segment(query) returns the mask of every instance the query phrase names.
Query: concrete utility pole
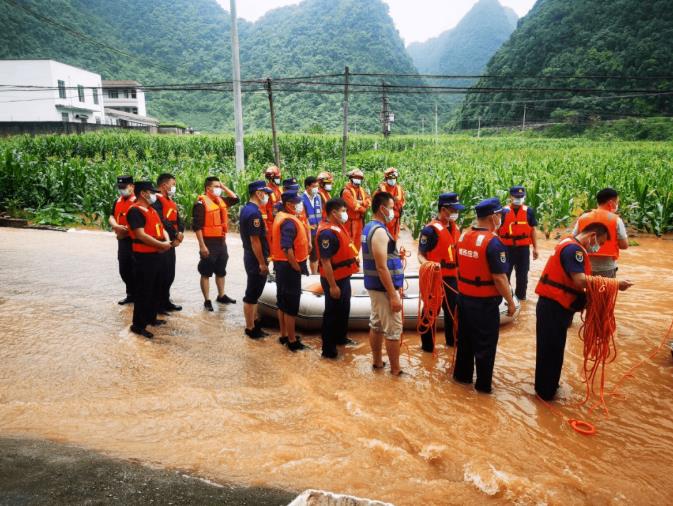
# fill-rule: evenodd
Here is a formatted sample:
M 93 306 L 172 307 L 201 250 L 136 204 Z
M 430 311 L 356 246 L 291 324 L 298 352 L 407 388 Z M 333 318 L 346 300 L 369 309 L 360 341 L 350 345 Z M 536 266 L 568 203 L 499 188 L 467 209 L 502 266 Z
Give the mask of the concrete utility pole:
M 234 106 L 235 124 L 235 135 L 236 137 L 235 146 L 236 168 L 238 172 L 243 171 L 245 167 L 244 154 L 244 138 L 242 111 L 240 71 L 239 48 L 237 25 L 236 4 L 236 0 L 230 0 L 231 29 L 232 47 L 232 61 Z
M 272 134 L 272 139 L 274 156 L 274 160 L 277 167 L 280 168 L 280 157 L 279 148 L 277 142 L 277 138 L 275 122 L 275 115 L 273 103 L 272 84 L 272 79 L 267 77 L 265 87 L 266 87 L 268 96 L 270 111 Z
M 344 76 L 344 91 L 343 114 L 343 128 L 342 151 L 342 175 L 346 177 L 346 161 L 347 155 L 348 133 L 348 124 L 349 102 L 349 67 L 346 65 Z
M 479 117 L 478 120 L 478 127 L 477 138 L 480 138 L 481 122 L 481 117 Z
M 421 123 L 422 135 L 424 135 L 424 117 L 421 118 Z
M 526 121 L 526 117 L 527 105 L 528 104 L 524 103 L 524 107 L 522 125 L 522 130 L 525 130 Z
M 390 134 L 391 128 L 391 123 L 394 122 L 394 114 L 390 111 L 389 106 L 389 101 L 387 95 L 387 90 L 386 85 L 384 81 L 382 81 L 382 108 L 380 117 L 382 125 L 382 133 L 386 139 Z
M 438 135 L 438 110 L 437 103 L 435 103 L 434 108 L 434 117 L 435 121 L 434 130 L 435 137 L 439 136 Z

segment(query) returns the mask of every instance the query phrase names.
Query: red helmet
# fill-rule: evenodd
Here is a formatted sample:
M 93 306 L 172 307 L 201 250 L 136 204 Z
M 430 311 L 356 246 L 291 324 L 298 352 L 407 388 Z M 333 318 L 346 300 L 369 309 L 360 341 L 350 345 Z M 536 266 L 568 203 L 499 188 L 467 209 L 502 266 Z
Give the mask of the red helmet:
M 269 179 L 276 178 L 280 178 L 281 176 L 281 172 L 280 170 L 277 166 L 273 165 L 267 168 L 264 173 L 266 178 Z

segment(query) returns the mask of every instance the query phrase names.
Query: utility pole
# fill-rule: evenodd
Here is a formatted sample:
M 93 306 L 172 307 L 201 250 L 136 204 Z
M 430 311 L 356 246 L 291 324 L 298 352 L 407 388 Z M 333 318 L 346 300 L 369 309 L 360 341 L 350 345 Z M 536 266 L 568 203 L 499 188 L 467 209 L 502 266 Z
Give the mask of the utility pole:
M 387 95 L 387 89 L 386 85 L 384 81 L 382 81 L 382 108 L 380 117 L 382 125 L 382 131 L 385 138 L 386 138 L 390 135 L 391 127 L 391 123 L 394 122 L 394 114 L 390 111 L 389 106 L 389 101 Z
M 522 125 L 522 131 L 525 130 L 526 120 L 527 105 L 528 104 L 524 103 L 524 107 Z
M 434 108 L 434 117 L 435 121 L 434 130 L 435 137 L 439 136 L 438 135 L 438 110 L 437 103 L 435 103 Z
M 348 133 L 348 123 L 349 101 L 349 67 L 346 65 L 344 76 L 344 91 L 343 114 L 343 127 L 342 150 L 342 175 L 346 177 L 346 161 L 347 155 Z
M 240 172 L 244 170 L 245 166 L 244 157 L 244 140 L 241 94 L 239 47 L 237 24 L 236 5 L 236 0 L 230 0 L 231 30 L 232 45 L 233 87 L 234 104 L 235 126 L 235 137 L 236 135 L 235 147 L 236 169 Z
M 424 117 L 421 117 L 421 128 L 422 126 L 421 130 L 422 130 L 421 132 L 423 136 L 424 134 Z
M 275 115 L 273 103 L 272 84 L 271 78 L 267 78 L 265 85 L 267 91 L 269 103 L 271 121 L 272 137 L 273 149 L 275 165 L 280 169 L 280 155 L 277 140 L 275 120 Z
M 480 138 L 481 122 L 481 117 L 479 117 L 478 120 L 478 127 L 477 138 Z

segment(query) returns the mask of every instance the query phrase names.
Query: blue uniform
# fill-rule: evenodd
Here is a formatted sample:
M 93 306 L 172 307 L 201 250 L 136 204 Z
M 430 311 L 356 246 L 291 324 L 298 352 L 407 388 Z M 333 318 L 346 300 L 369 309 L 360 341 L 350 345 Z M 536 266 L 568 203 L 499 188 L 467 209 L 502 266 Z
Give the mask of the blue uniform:
M 259 263 L 252 249 L 251 238 L 253 236 L 259 237 L 262 248 L 263 256 L 266 260 L 269 256 L 269 245 L 266 236 L 266 228 L 259 206 L 249 201 L 241 210 L 239 217 L 239 222 L 240 234 L 244 252 L 244 265 L 247 276 L 247 282 L 245 295 L 243 299 L 245 303 L 252 304 L 256 304 L 263 291 L 267 278 L 267 274 L 260 274 Z

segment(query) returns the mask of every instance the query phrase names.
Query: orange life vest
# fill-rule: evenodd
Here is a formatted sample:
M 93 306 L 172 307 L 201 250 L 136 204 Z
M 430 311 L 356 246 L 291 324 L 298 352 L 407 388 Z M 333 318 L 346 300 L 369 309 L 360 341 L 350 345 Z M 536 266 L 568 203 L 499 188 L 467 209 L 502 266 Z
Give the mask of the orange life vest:
M 470 229 L 462 234 L 457 243 L 459 271 L 458 280 L 458 292 L 463 295 L 482 298 L 501 296 L 496 288 L 490 268 L 487 256 L 487 248 L 492 239 L 497 237 L 494 233 L 484 230 Z
M 347 212 L 349 220 L 358 220 L 362 221 L 364 219 L 364 215 L 360 213 L 360 208 L 365 207 L 367 199 L 367 195 L 363 188 L 352 185 L 352 183 L 348 183 L 342 193 L 347 192 L 351 194 L 356 205 L 352 208 L 348 204 L 348 200 L 346 200 L 347 206 Z
M 281 226 L 285 221 L 290 220 L 295 224 L 296 230 L 296 234 L 293 245 L 294 256 L 297 262 L 302 262 L 308 258 L 309 254 L 309 242 L 307 229 L 298 217 L 290 214 L 284 211 L 279 211 L 274 220 L 272 232 L 271 257 L 273 261 L 288 261 L 287 255 L 281 246 Z
M 557 244 L 553 253 L 548 260 L 536 287 L 535 292 L 539 295 L 553 300 L 557 302 L 566 309 L 573 310 L 573 306 L 577 298 L 585 294 L 581 291 L 576 289 L 572 279 L 563 268 L 561 257 L 562 251 L 567 247 L 573 244 L 579 245 L 582 249 L 582 254 L 586 256 L 587 252 L 575 238 L 567 237 L 562 240 Z M 584 265 L 584 269 L 586 276 L 591 274 L 591 264 L 585 258 Z
M 356 259 L 358 255 L 358 251 L 353 242 L 349 234 L 344 227 L 332 224 L 328 222 L 324 222 L 319 225 L 316 235 L 316 243 L 314 246 L 320 253 L 319 237 L 322 231 L 329 230 L 335 233 L 339 242 L 339 248 L 335 254 L 330 258 L 335 280 L 341 280 L 359 271 Z M 321 261 L 319 264 L 319 272 L 322 277 L 325 277 Z
M 130 207 L 137 209 L 144 214 L 145 220 L 144 232 L 148 235 L 160 241 L 164 241 L 164 228 L 159 215 L 153 207 L 145 208 L 139 203 L 135 203 Z M 138 253 L 156 253 L 160 250 L 153 246 L 147 245 L 137 238 L 134 230 L 129 230 L 129 234 L 132 240 L 132 251 Z
M 157 199 L 161 202 L 162 206 L 163 218 L 171 223 L 177 232 L 178 222 L 178 210 L 176 202 L 169 198 L 164 196 L 161 194 L 157 194 Z
M 120 196 L 115 203 L 113 215 L 117 223 L 122 226 L 128 226 L 127 216 L 129 208 L 134 204 L 136 200 L 135 196 L 126 197 Z
M 503 244 L 507 246 L 527 246 L 532 244 L 531 236 L 533 227 L 529 224 L 527 214 L 527 206 L 523 205 L 515 209 L 510 206 L 503 208 L 510 210 L 506 214 L 498 234 Z
M 458 273 L 457 269 L 456 246 L 460 236 L 460 232 L 455 223 L 450 223 L 448 227 L 438 220 L 433 220 L 427 225 L 433 227 L 436 231 L 438 237 L 438 241 L 435 247 L 430 251 L 426 252 L 425 257 L 430 261 L 436 262 L 440 264 L 442 277 L 449 277 L 456 278 Z
M 581 233 L 589 224 L 598 222 L 606 226 L 610 235 L 610 239 L 605 242 L 596 253 L 589 253 L 589 257 L 611 257 L 618 260 L 620 252 L 618 244 L 617 233 L 618 216 L 612 212 L 599 208 L 586 213 L 579 217 L 577 224 L 578 232 Z
M 269 182 L 267 187 L 273 190 L 273 193 L 269 194 L 269 198 L 265 207 L 261 208 L 262 214 L 262 218 L 268 223 L 267 230 L 271 230 L 274 219 L 274 207 L 277 203 L 281 201 L 281 197 L 282 193 L 279 187 L 273 183 Z
M 323 219 L 326 219 L 327 214 L 326 209 L 326 202 L 331 199 L 331 197 L 330 193 L 326 190 L 324 188 L 320 187 L 318 191 L 322 201 L 322 213 Z
M 205 213 L 204 220 L 204 225 L 202 229 L 203 237 L 212 238 L 217 238 L 224 237 L 228 230 L 228 212 L 226 203 L 220 198 L 214 201 L 206 195 L 199 195 L 198 200 L 203 204 Z
M 405 193 L 402 186 L 399 183 L 393 186 L 390 185 L 386 182 L 382 182 L 379 187 L 379 190 L 386 192 L 392 195 L 394 199 L 394 209 L 397 216 L 405 204 Z

